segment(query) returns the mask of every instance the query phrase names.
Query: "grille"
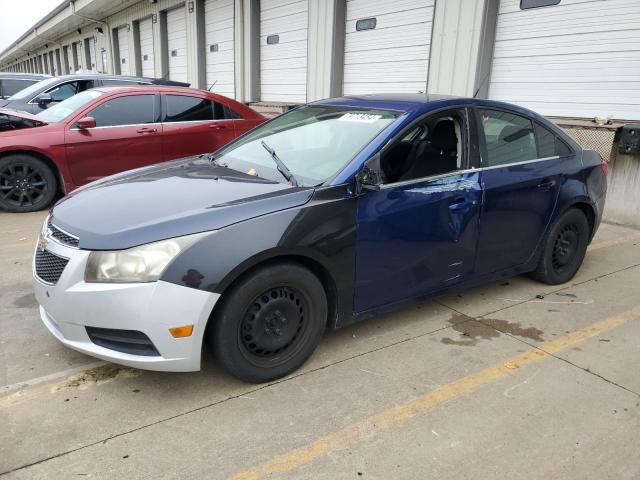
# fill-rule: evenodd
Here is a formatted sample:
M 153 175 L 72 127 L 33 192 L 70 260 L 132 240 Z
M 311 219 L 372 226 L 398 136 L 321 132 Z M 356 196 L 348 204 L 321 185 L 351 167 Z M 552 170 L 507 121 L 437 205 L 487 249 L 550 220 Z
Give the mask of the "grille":
M 59 242 L 66 245 L 74 247 L 78 247 L 79 243 L 79 239 L 64 232 L 53 225 L 49 222 L 48 227 L 51 237 L 55 239 Z
M 146 356 L 161 356 L 150 339 L 143 333 L 139 331 L 130 330 L 110 329 L 85 326 L 89 339 L 95 344 L 105 348 L 128 354 Z
M 38 249 L 35 256 L 35 266 L 36 274 L 39 278 L 48 283 L 53 284 L 57 283 L 61 275 L 69 260 L 58 256 L 46 250 L 42 251 Z

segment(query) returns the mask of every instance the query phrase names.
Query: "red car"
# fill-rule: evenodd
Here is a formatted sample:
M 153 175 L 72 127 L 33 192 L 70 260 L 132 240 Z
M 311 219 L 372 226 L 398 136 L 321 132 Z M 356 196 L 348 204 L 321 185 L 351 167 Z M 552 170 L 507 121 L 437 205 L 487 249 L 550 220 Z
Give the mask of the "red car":
M 118 172 L 168 160 L 214 151 L 240 135 L 265 121 L 264 117 L 242 104 L 228 98 L 205 91 L 179 87 L 107 87 L 84 91 L 36 115 L 0 109 L 0 209 L 12 212 L 30 212 L 48 207 L 58 192 L 67 193 L 86 183 Z

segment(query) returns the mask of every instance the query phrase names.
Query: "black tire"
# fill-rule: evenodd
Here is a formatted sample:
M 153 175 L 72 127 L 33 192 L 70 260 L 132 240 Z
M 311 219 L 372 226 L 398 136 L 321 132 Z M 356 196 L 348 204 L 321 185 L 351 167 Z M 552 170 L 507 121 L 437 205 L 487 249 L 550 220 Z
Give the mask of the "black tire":
M 531 273 L 532 277 L 542 282 L 552 285 L 565 283 L 572 279 L 582 264 L 589 240 L 590 230 L 587 219 L 583 212 L 576 208 L 571 208 L 560 216 L 552 227 L 545 241 L 544 248 L 536 270 Z
M 55 173 L 41 160 L 25 154 L 14 154 L 0 158 L 0 209 L 10 212 L 17 213 L 31 212 L 44 209 L 51 205 L 57 192 L 58 182 Z
M 287 375 L 302 366 L 316 348 L 323 334 L 327 320 L 327 298 L 322 284 L 313 273 L 296 263 L 282 262 L 260 267 L 248 274 L 223 295 L 221 307 L 216 309 L 207 336 L 208 345 L 222 368 L 232 375 L 244 381 L 255 383 L 267 382 Z

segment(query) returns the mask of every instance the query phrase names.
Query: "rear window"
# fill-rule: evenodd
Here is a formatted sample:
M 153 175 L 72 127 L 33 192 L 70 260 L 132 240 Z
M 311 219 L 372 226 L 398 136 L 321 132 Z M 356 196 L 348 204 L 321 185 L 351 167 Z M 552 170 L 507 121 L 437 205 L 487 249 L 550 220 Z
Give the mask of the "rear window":
M 198 97 L 179 95 L 165 95 L 165 100 L 166 110 L 164 122 L 210 121 L 223 119 L 225 118 L 224 107 L 219 103 L 211 100 Z
M 555 134 L 541 125 L 536 123 L 535 128 L 535 132 L 538 144 L 539 158 L 543 158 L 557 156 L 566 156 L 572 154 L 571 149 Z
M 0 95 L 7 97 L 14 95 L 20 91 L 38 82 L 37 80 L 15 79 L 5 79 L 0 81 L 1 85 L 0 91 Z

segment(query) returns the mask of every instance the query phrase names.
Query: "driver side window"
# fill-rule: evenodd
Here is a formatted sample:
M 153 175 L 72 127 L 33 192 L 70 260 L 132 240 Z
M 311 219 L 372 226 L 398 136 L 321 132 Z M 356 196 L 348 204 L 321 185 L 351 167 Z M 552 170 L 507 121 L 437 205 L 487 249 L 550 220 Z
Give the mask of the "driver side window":
M 464 121 L 461 112 L 455 110 L 432 116 L 418 124 L 408 132 L 380 158 L 383 184 L 409 181 L 417 179 L 441 175 L 461 169 L 463 164 L 463 138 L 462 134 Z
M 53 102 L 60 102 L 65 100 L 78 93 L 78 82 L 69 82 L 57 86 L 52 89 L 47 93 L 52 97 Z

